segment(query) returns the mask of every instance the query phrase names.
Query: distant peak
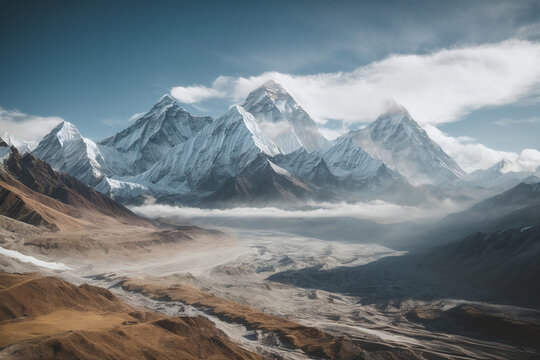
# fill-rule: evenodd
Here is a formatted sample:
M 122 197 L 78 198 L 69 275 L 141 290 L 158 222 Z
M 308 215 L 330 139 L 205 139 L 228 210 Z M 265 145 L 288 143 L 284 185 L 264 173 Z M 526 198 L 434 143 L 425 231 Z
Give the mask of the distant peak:
M 261 87 L 271 90 L 278 91 L 284 91 L 284 90 L 283 86 L 274 80 L 272 79 L 270 79 L 263 83 Z
M 409 116 L 410 118 L 410 115 L 408 111 L 405 107 L 394 100 L 390 100 L 385 103 L 385 108 L 381 116 L 396 115 L 400 114 Z
M 534 185 L 540 183 L 540 178 L 534 175 L 531 175 L 521 181 L 524 183 L 530 185 Z
M 506 158 L 504 158 L 498 162 L 494 165 L 494 168 L 498 170 L 508 170 L 512 168 L 514 164 L 514 162 Z
M 503 159 L 494 165 L 494 168 L 501 173 L 506 174 L 504 173 L 513 172 L 519 172 L 526 171 L 515 161 L 513 161 L 506 158 L 503 158 Z
M 270 101 L 274 102 L 280 99 L 282 100 L 289 99 L 294 101 L 288 92 L 278 83 L 273 80 L 268 80 L 260 86 L 250 92 L 242 106 L 249 110 L 252 107 L 258 105 L 256 104 L 264 103 L 270 100 Z
M 168 94 L 166 94 L 162 96 L 155 105 L 156 106 L 165 106 L 171 104 L 179 104 Z
M 504 158 L 498 162 L 497 165 L 501 167 L 507 165 L 511 164 L 511 161 L 505 158 Z
M 393 102 L 388 102 L 385 111 L 369 126 L 372 127 L 389 126 L 389 125 L 393 128 L 401 124 L 405 125 L 410 128 L 416 128 L 421 129 L 420 125 L 413 119 L 407 109 L 399 103 L 392 101 Z

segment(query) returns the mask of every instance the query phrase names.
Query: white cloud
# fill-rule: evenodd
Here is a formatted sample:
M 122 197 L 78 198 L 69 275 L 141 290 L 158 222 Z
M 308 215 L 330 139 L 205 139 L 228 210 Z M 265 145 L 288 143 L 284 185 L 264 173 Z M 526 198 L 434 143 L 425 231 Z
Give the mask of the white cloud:
M 171 95 L 183 103 L 190 104 L 197 103 L 206 99 L 211 98 L 217 98 L 226 97 L 226 94 L 215 88 L 210 88 L 200 85 L 193 85 L 195 86 L 181 87 L 174 87 L 171 91 Z
M 487 169 L 503 159 L 509 160 L 515 162 L 514 171 L 526 171 L 531 172 L 536 170 L 540 164 L 540 152 L 533 149 L 524 149 L 521 153 L 498 151 L 477 143 L 472 143 L 473 139 L 466 137 L 455 138 L 445 134 L 435 127 L 431 125 L 425 125 L 424 127 L 429 136 L 442 147 L 445 152 L 452 157 L 465 171 L 469 172 L 480 169 Z
M 540 165 L 540 152 L 534 149 L 524 149 L 519 155 L 516 161 L 523 170 L 531 172 L 536 171 Z
M 264 133 L 269 137 L 273 139 L 281 135 L 291 132 L 292 130 L 291 126 L 286 122 L 284 121 L 275 123 L 267 121 L 259 122 L 259 126 Z
M 530 117 L 532 118 L 520 119 L 516 119 L 506 118 L 494 121 L 492 122 L 495 124 L 501 126 L 505 126 L 519 124 L 540 124 L 540 117 Z
M 199 85 L 173 88 L 170 94 L 182 102 L 195 103 L 214 98 L 226 98 L 234 102 L 240 102 L 249 92 L 270 78 L 282 84 L 319 124 L 323 124 L 329 119 L 339 119 L 348 124 L 371 121 L 380 114 L 386 101 L 391 98 L 404 105 L 420 124 L 436 124 L 455 121 L 468 112 L 481 107 L 508 104 L 540 91 L 540 67 L 537 62 L 540 57 L 540 43 L 521 40 L 509 40 L 500 43 L 441 50 L 425 55 L 394 55 L 348 72 L 326 73 L 310 75 L 298 75 L 270 72 L 250 77 L 218 77 L 210 87 Z
M 342 128 L 334 129 L 322 127 L 319 127 L 320 133 L 325 137 L 330 140 L 334 140 L 335 139 L 347 131 L 348 130 L 346 130 Z
M 29 115 L 16 110 L 6 110 L 0 107 L 0 128 L 2 132 L 6 132 L 21 139 L 29 141 L 38 141 L 55 127 L 59 123 L 64 120 L 60 117 L 54 116 L 48 117 Z
M 458 207 L 450 201 L 443 202 L 435 209 L 427 209 L 410 206 L 404 206 L 385 202 L 380 200 L 353 204 L 347 203 L 311 203 L 306 205 L 312 209 L 306 210 L 286 210 L 274 207 L 257 208 L 249 207 L 240 207 L 229 209 L 206 209 L 174 206 L 148 203 L 144 205 L 129 208 L 136 213 L 151 218 L 158 218 L 179 217 L 184 218 L 207 217 L 229 217 L 252 218 L 260 217 L 283 218 L 301 217 L 306 218 L 351 217 L 365 219 L 385 223 L 431 219 L 439 218 L 451 212 L 457 211 Z

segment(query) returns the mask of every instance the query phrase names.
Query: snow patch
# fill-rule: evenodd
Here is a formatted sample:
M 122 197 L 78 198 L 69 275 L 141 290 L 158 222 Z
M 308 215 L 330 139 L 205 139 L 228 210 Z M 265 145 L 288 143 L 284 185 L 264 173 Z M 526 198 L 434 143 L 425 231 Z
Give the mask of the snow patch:
M 19 261 L 27 263 L 31 263 L 38 266 L 43 267 L 50 269 L 57 270 L 71 270 L 71 268 L 59 262 L 49 262 L 42 260 L 40 260 L 32 256 L 25 255 L 17 251 L 11 250 L 6 249 L 0 246 L 0 255 L 2 255 L 19 260 Z

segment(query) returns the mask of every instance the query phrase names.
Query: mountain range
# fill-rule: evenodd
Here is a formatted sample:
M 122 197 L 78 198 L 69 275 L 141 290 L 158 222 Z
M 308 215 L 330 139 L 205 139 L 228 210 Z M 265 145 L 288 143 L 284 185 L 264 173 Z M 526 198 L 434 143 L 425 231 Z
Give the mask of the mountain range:
M 327 140 L 320 132 L 315 122 L 281 85 L 273 81 L 268 81 L 250 93 L 241 105 L 235 105 L 217 119 L 190 114 L 168 95 L 163 96 L 150 110 L 117 134 L 98 142 L 83 137 L 73 124 L 62 122 L 35 146 L 27 147 L 33 155 L 48 162 L 54 169 L 65 172 L 124 204 L 140 203 L 150 197 L 161 203 L 211 207 L 231 206 L 240 204 L 293 206 L 302 200 L 349 201 L 380 199 L 409 204 L 425 203 L 440 196 L 441 190 L 458 183 L 471 187 L 478 186 L 500 191 L 517 184 L 523 177 L 503 174 L 502 186 L 492 186 L 489 174 L 466 174 L 459 166 L 414 120 L 404 107 L 396 105 L 363 129 L 352 131 L 332 141 Z

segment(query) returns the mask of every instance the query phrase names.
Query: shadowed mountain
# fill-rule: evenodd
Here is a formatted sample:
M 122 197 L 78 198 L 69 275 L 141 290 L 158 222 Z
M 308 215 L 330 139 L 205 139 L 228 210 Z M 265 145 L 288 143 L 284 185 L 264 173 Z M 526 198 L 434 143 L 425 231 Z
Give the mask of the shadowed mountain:
M 457 242 L 396 257 L 386 257 L 359 267 L 343 267 L 327 270 L 319 268 L 309 268 L 296 271 L 287 271 L 270 276 L 269 280 L 281 282 L 307 288 L 315 288 L 361 296 L 363 302 L 383 304 L 393 300 L 404 300 L 408 298 L 424 300 L 431 300 L 439 298 L 454 298 L 511 304 L 536 308 L 540 308 L 540 284 L 537 280 L 540 273 L 540 217 L 536 222 L 529 227 L 485 234 L 477 233 Z
M 223 205 L 228 206 L 240 205 L 248 203 L 253 204 L 258 203 L 262 205 L 268 206 L 272 204 L 290 204 L 299 203 L 300 200 L 314 197 L 313 190 L 299 179 L 280 168 L 261 154 L 238 175 L 230 178 L 215 192 L 200 203 L 199 206 L 203 206 L 207 205 L 211 207 Z
M 481 232 L 487 233 L 515 228 L 522 228 L 536 223 L 540 217 L 540 183 L 534 183 L 530 184 L 523 182 L 509 190 L 480 202 L 474 205 L 469 209 L 459 213 L 449 215 L 437 223 L 433 225 L 430 234 L 433 240 L 433 244 L 457 240 L 472 233 Z

